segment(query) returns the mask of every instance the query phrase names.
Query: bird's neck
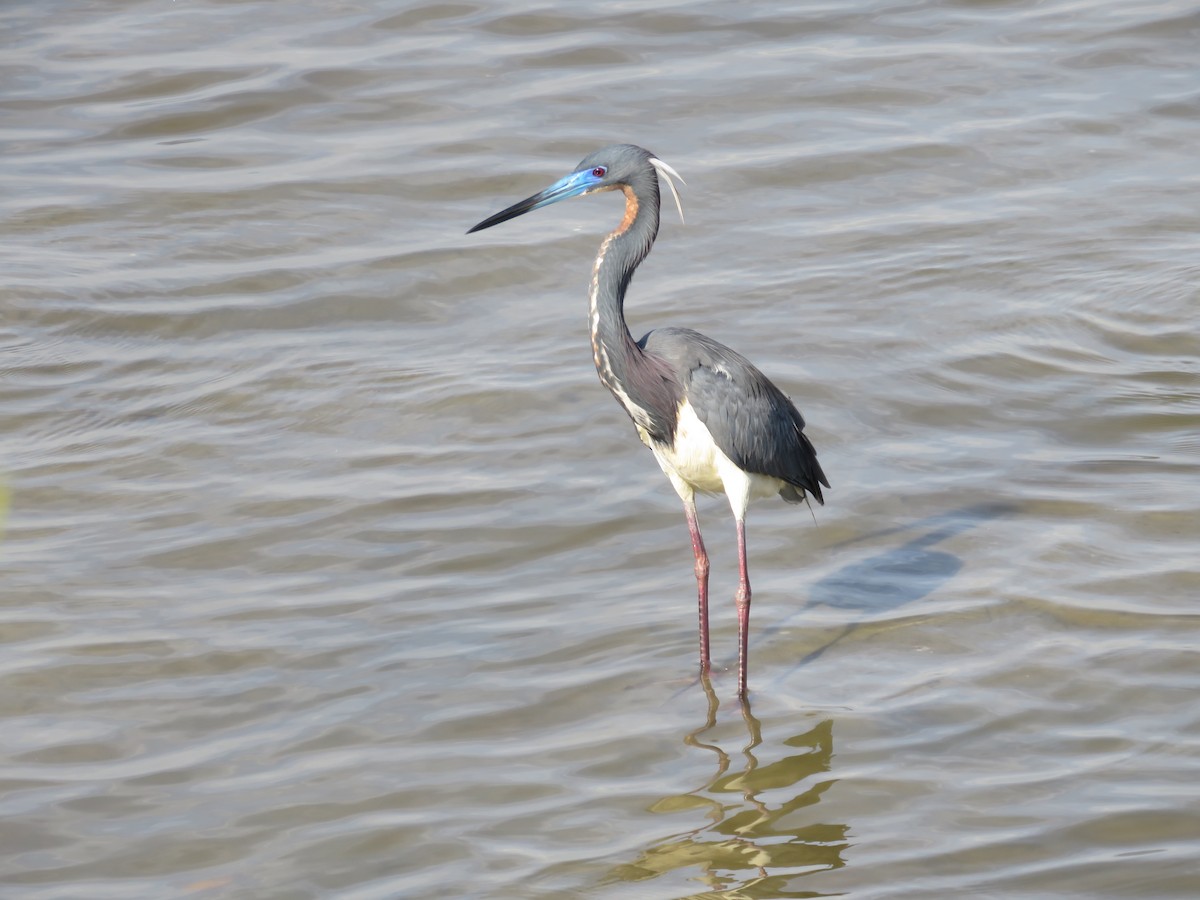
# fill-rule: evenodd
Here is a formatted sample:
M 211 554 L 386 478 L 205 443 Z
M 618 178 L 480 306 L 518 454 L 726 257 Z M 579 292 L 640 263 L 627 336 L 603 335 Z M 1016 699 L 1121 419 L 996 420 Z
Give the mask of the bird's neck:
M 644 441 L 670 442 L 674 432 L 677 401 L 668 373 L 663 370 L 662 362 L 646 354 L 630 335 L 623 314 L 625 293 L 634 271 L 647 255 L 657 233 L 659 201 L 656 179 L 650 186 L 641 185 L 639 191 L 625 186 L 626 214 L 620 225 L 602 242 L 595 264 L 589 290 L 591 340 L 595 365 L 601 381 L 610 391 L 634 421 Z
M 603 240 L 596 258 L 589 288 L 589 318 L 595 364 L 602 380 L 610 388 L 611 370 L 624 360 L 640 356 L 641 352 L 629 332 L 623 312 L 625 294 L 634 272 L 649 252 L 658 230 L 657 183 L 652 196 L 626 186 L 622 188 L 626 199 L 625 215 L 619 226 Z

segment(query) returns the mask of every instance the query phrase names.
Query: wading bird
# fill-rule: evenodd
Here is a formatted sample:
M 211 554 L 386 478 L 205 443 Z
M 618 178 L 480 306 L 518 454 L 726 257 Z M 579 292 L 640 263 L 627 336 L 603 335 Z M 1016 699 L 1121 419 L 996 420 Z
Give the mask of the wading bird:
M 744 523 L 749 500 L 777 494 L 790 503 L 804 502 L 807 493 L 823 504 L 821 486 L 829 487 L 810 440 L 803 434 L 805 420 L 790 400 L 746 358 L 692 329 L 670 327 L 653 330 L 635 343 L 623 315 L 625 293 L 636 268 L 647 256 L 657 235 L 660 211 L 659 174 L 668 183 L 682 219 L 682 210 L 672 176 L 682 179 L 673 169 L 641 147 L 615 144 L 585 157 L 572 173 L 540 192 L 476 224 L 470 234 L 556 202 L 583 194 L 621 190 L 627 203 L 622 221 L 602 242 L 594 264 L 589 289 L 591 345 L 599 378 L 630 416 L 643 443 L 649 447 L 682 500 L 693 546 L 699 603 L 700 663 L 702 674 L 709 671 L 708 585 L 709 563 L 699 527 L 694 499 L 695 493 L 726 493 L 735 518 L 739 559 L 739 586 L 736 598 L 739 632 L 738 694 L 746 696 L 749 610 L 751 598 Z

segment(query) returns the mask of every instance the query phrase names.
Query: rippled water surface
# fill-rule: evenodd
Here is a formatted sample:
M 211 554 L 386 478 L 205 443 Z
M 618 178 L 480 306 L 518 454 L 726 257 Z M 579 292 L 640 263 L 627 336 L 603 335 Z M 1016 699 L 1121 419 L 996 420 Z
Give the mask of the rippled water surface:
M 4 189 L 0 196 L 0 481 L 6 520 L 0 560 L 0 888 L 5 897 L 1182 898 L 1200 897 L 1200 261 L 1200 14 L 1181 2 L 703 3 L 134 2 L 8 4 L 0 11 Z M 619 196 L 586 197 L 467 238 L 469 225 L 563 176 L 589 151 L 616 140 L 645 144 L 683 174 L 686 227 L 671 210 L 628 299 L 632 329 L 686 323 L 748 354 L 799 403 L 833 486 L 815 516 L 776 501 L 751 512 L 752 707 L 734 701 L 736 550 L 724 500 L 700 507 L 713 562 L 714 676 L 710 693 L 694 679 L 696 631 L 691 552 L 679 501 L 592 370 L 583 292 L 598 239 L 620 219 Z

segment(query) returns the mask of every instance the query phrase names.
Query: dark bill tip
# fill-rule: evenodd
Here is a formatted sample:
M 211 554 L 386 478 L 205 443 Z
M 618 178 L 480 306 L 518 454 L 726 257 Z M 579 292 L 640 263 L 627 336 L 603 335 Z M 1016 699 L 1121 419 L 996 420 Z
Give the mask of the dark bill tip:
M 466 233 L 470 234 L 493 226 L 517 217 L 535 208 L 545 200 L 544 192 L 540 192 L 517 203 L 487 218 L 470 228 Z

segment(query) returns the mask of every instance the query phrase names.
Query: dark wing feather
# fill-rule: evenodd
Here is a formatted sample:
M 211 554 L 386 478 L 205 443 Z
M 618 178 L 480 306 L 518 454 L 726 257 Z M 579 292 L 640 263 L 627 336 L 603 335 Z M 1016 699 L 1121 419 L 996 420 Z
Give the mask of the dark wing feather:
M 804 434 L 804 419 L 793 403 L 747 359 L 729 348 L 692 330 L 672 328 L 653 331 L 639 342 L 649 351 L 668 358 L 677 372 L 686 398 L 723 453 L 744 471 L 771 476 L 810 493 L 819 503 L 823 503 L 822 486 L 829 486 L 810 441 Z M 801 497 L 785 490 L 781 492 L 784 499 L 798 501 Z

